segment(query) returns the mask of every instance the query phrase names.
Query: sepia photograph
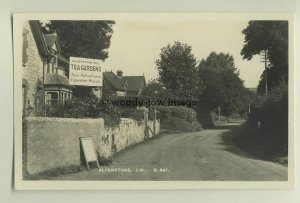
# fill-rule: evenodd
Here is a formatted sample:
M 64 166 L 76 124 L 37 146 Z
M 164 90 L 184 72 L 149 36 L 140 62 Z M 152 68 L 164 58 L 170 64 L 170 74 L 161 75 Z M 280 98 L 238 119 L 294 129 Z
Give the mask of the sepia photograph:
M 208 14 L 185 13 L 68 14 L 13 14 L 14 73 L 14 103 L 15 123 L 14 150 L 15 188 L 19 190 L 64 189 L 195 189 L 293 188 L 294 178 L 293 87 L 293 17 L 288 14 Z

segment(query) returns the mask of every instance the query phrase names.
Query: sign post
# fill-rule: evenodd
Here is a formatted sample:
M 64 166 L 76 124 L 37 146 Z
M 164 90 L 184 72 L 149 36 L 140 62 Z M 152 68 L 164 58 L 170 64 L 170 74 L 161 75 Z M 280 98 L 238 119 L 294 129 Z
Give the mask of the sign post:
M 70 57 L 69 74 L 69 84 L 71 85 L 88 86 L 92 86 L 97 87 L 102 86 L 102 69 L 101 64 L 102 66 L 102 61 L 97 59 L 82 58 L 76 57 Z

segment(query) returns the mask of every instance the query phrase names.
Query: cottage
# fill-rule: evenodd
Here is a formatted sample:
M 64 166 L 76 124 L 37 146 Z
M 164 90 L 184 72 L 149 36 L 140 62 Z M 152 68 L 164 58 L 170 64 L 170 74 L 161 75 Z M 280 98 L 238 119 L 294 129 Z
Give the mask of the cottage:
M 26 21 L 23 26 L 23 48 L 22 67 L 22 85 L 23 115 L 25 116 L 29 115 L 34 116 L 45 116 L 45 107 L 46 105 L 64 101 L 64 100 L 72 97 L 72 89 L 68 82 L 67 71 L 69 63 L 67 59 L 62 56 L 58 38 L 56 33 L 43 35 L 40 23 L 39 21 Z
M 143 76 L 123 76 L 123 72 L 119 69 L 116 74 L 111 71 L 109 72 L 104 72 L 103 75 L 103 95 L 112 95 L 124 97 L 125 96 L 132 96 L 132 97 L 140 95 L 143 90 L 146 86 L 145 77 Z

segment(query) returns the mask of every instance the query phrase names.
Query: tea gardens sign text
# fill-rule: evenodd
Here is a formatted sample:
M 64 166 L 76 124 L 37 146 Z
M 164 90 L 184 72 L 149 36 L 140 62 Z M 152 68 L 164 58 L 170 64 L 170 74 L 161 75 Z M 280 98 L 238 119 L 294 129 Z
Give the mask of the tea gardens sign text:
M 69 74 L 69 83 L 70 85 L 89 86 L 102 86 L 102 70 L 101 66 L 102 60 L 84 58 L 72 57 L 70 57 Z

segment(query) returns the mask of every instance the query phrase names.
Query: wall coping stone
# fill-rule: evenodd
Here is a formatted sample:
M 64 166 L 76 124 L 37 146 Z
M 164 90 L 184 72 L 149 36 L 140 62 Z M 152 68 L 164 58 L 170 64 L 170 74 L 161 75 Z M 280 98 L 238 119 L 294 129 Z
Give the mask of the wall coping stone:
M 104 119 L 102 118 L 68 118 L 52 117 L 26 117 L 25 120 L 28 121 L 51 121 L 68 122 L 76 122 L 74 123 L 80 122 L 97 123 L 99 122 L 104 123 Z

